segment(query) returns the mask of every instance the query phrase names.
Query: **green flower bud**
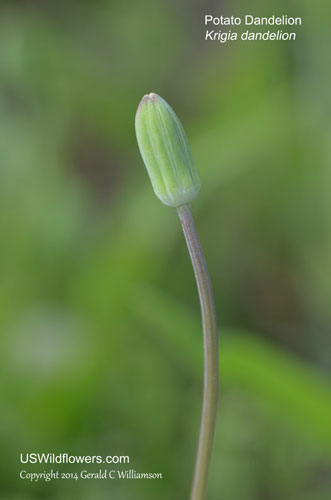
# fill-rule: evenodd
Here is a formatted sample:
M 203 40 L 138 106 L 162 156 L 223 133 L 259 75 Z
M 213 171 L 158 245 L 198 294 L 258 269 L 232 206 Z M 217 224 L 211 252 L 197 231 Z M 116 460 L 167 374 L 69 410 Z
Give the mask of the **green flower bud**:
M 137 139 L 140 151 L 150 177 L 155 194 L 165 204 L 172 207 L 178 207 L 191 202 L 196 196 L 200 188 L 200 179 L 194 163 L 190 147 L 184 130 L 178 118 L 172 108 L 157 94 L 152 93 L 143 97 L 137 110 L 135 123 Z

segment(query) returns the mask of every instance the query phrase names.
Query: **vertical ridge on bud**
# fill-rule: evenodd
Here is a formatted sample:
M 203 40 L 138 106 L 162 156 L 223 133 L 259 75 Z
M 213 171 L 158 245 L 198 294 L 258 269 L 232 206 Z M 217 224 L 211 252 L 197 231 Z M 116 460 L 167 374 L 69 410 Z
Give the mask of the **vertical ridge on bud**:
M 194 163 L 190 147 L 183 127 L 177 116 L 168 103 L 155 93 L 150 93 L 143 97 L 138 107 L 135 123 L 137 139 L 140 151 L 150 177 L 154 191 L 161 201 L 168 206 L 177 207 L 190 203 L 198 194 L 200 187 L 200 179 Z

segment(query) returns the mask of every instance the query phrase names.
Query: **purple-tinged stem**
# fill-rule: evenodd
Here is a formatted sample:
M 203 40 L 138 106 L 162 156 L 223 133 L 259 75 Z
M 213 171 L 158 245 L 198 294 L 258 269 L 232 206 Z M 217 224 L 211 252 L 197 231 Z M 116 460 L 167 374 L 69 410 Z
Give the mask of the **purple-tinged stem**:
M 196 229 L 189 206 L 182 206 L 177 209 L 194 270 L 199 296 L 201 309 L 203 330 L 204 348 L 204 380 L 202 413 L 198 448 L 190 500 L 205 500 L 206 494 L 208 475 L 212 452 L 217 412 L 218 392 L 218 345 L 217 330 L 214 299 L 209 275 L 205 259 L 201 249 Z

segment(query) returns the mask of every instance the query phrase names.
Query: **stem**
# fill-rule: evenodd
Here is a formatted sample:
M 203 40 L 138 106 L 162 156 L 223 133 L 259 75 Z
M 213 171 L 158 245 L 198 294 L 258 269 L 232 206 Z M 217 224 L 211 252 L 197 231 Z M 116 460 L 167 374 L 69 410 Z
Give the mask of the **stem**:
M 189 206 L 182 206 L 177 209 L 183 230 L 193 267 L 199 294 L 202 318 L 204 345 L 204 381 L 202 412 L 199 441 L 190 500 L 205 500 L 209 467 L 211 458 L 217 411 L 218 389 L 218 346 L 215 307 L 211 283 L 205 259 L 201 249 L 196 229 Z

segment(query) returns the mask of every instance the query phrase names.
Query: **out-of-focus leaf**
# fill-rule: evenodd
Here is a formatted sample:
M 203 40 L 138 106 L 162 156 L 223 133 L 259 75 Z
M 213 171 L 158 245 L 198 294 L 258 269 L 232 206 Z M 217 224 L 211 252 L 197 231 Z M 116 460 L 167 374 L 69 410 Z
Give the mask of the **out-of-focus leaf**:
M 261 398 L 275 417 L 292 426 L 306 438 L 314 440 L 331 452 L 331 389 L 325 376 L 315 370 L 310 366 L 250 333 L 228 329 L 220 329 L 220 386 L 237 386 Z M 132 306 L 137 316 L 154 328 L 157 341 L 166 345 L 178 358 L 178 363 L 184 363 L 188 370 L 198 376 L 202 374 L 202 342 L 199 321 L 196 316 L 166 295 L 154 288 L 142 286 L 132 302 Z

